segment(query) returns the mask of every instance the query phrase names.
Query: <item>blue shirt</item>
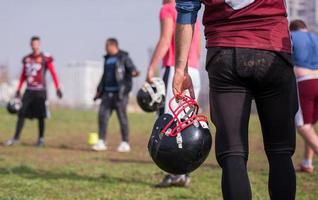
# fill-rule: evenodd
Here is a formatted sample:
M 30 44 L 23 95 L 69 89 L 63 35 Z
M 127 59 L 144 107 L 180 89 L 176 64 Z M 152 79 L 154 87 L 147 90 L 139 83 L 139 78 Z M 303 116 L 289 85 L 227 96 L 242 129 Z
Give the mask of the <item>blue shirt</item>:
M 105 72 L 107 73 L 104 73 L 105 79 L 105 89 L 104 87 L 105 92 L 117 92 L 119 91 L 119 87 L 118 83 L 116 79 L 116 65 L 118 61 L 118 58 L 115 56 L 114 56 L 107 58 L 105 61 L 104 68 L 105 66 Z
M 314 33 L 301 31 L 296 31 L 291 33 L 292 37 L 293 49 L 294 49 L 293 54 L 293 59 L 296 65 L 297 66 L 310 69 L 318 69 L 318 37 Z
M 176 8 L 178 12 L 177 19 L 177 23 L 180 24 L 193 24 L 196 22 L 198 11 L 200 10 L 201 6 L 201 1 L 199 0 L 176 0 Z

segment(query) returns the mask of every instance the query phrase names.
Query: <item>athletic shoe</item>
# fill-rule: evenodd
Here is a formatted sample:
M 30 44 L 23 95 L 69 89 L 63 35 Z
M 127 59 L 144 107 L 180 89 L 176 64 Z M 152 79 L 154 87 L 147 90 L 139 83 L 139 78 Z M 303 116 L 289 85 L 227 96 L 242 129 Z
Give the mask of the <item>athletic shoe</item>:
M 38 147 L 44 147 L 45 145 L 44 138 L 39 138 L 35 146 Z
M 130 152 L 131 149 L 129 143 L 127 142 L 123 142 L 125 141 L 121 142 L 117 149 L 118 152 L 122 152 L 122 153 L 126 152 Z
M 19 144 L 19 140 L 17 140 L 13 138 L 10 139 L 3 144 L 6 146 L 12 146 L 18 144 Z
M 314 169 L 314 166 L 308 166 L 301 164 L 300 163 L 297 169 L 296 167 L 296 172 L 305 173 L 313 173 Z
M 107 149 L 107 147 L 104 141 L 103 140 L 99 140 L 98 143 L 92 146 L 92 150 L 97 151 L 106 151 Z
M 175 186 L 176 187 L 189 187 L 191 180 L 190 176 L 186 175 L 173 175 L 169 174 L 164 177 L 164 178 L 159 184 L 155 185 L 155 187 L 160 188 L 171 187 Z

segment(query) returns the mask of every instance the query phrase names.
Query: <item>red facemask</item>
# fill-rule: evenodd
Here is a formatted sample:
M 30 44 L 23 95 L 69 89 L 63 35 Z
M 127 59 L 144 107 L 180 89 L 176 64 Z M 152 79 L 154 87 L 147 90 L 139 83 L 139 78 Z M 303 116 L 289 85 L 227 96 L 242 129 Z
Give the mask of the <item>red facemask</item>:
M 198 114 L 199 108 L 199 106 L 195 99 L 185 95 L 178 95 L 176 98 L 176 96 L 172 98 L 169 102 L 169 108 L 171 111 L 173 118 L 163 129 L 161 133 L 171 137 L 175 137 L 183 130 L 192 125 L 197 126 L 198 126 L 200 122 L 204 122 L 205 125 L 208 121 L 208 118 L 204 115 L 200 115 Z M 173 101 L 176 101 L 179 105 L 175 108 L 173 108 Z

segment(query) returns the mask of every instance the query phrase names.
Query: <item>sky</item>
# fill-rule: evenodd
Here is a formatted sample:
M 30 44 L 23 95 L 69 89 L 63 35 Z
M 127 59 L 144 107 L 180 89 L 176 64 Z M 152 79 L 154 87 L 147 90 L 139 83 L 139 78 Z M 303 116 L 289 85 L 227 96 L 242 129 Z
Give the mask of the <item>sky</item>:
M 121 48 L 129 52 L 136 65 L 144 71 L 149 61 L 149 49 L 154 47 L 159 36 L 159 20 L 158 16 L 162 0 L 0 0 L 0 64 L 8 64 L 11 77 L 17 77 L 21 69 L 21 58 L 30 52 L 29 41 L 31 36 L 38 35 L 42 38 L 42 49 L 50 53 L 54 56 L 57 70 L 71 61 L 82 61 L 87 60 L 102 61 L 105 40 L 109 37 L 114 37 L 118 38 Z

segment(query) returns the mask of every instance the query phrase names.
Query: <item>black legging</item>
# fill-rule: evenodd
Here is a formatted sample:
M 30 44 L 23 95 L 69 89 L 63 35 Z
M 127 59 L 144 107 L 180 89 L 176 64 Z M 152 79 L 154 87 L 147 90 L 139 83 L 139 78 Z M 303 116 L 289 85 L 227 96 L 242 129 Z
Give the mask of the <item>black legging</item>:
M 295 171 L 293 167 L 292 161 L 288 155 L 280 154 L 272 154 L 268 156 L 270 168 L 268 188 L 272 200 L 291 200 L 295 199 L 296 182 Z M 252 199 L 251 189 L 247 173 L 246 164 L 246 160 L 241 156 L 230 156 L 223 160 L 222 169 L 223 170 L 222 177 L 222 190 L 223 196 L 225 200 L 242 199 Z
M 41 118 L 39 119 L 38 120 L 39 134 L 39 139 L 42 138 L 44 138 L 45 124 L 45 119 Z
M 210 94 L 211 118 L 217 129 L 216 136 L 216 153 L 217 159 L 223 171 L 222 180 L 222 187 L 223 195 L 225 200 L 246 200 L 251 199 L 251 191 L 246 167 L 246 163 L 248 159 L 248 127 L 252 100 L 255 99 L 261 124 L 266 154 L 268 158 L 270 170 L 269 175 L 269 191 L 271 200 L 295 200 L 296 180 L 291 158 L 295 149 L 295 134 L 294 117 L 298 108 L 297 97 L 296 82 L 292 66 L 289 61 L 290 56 L 289 54 L 250 49 L 236 48 L 213 48 L 208 50 L 207 69 L 209 74 L 210 86 Z
M 17 123 L 16 125 L 16 129 L 14 137 L 15 140 L 19 140 L 23 127 L 24 127 L 25 119 L 24 117 L 18 117 Z M 43 139 L 44 138 L 45 126 L 45 119 L 43 118 L 39 118 L 38 121 L 39 136 L 39 140 L 41 138 Z

